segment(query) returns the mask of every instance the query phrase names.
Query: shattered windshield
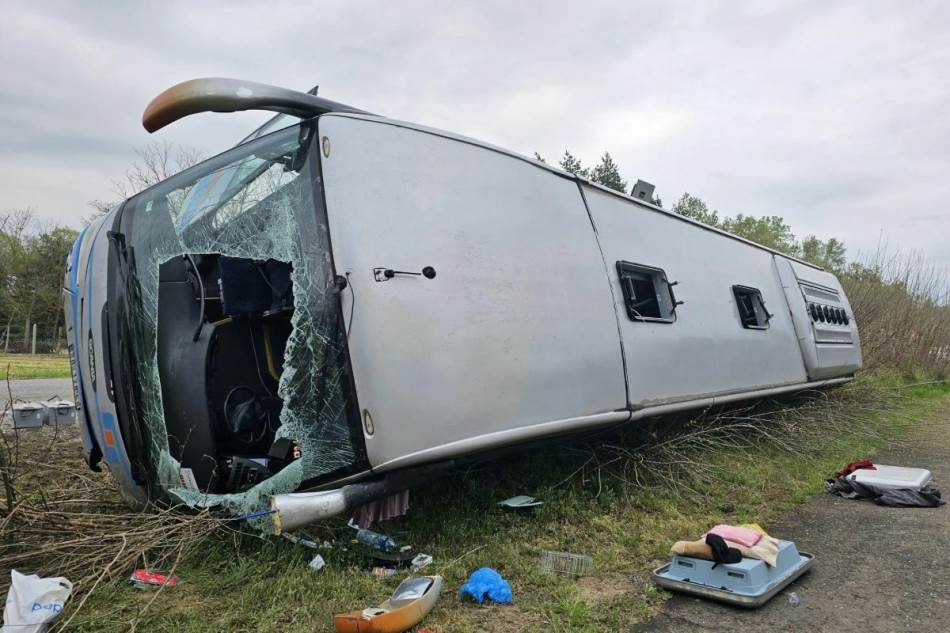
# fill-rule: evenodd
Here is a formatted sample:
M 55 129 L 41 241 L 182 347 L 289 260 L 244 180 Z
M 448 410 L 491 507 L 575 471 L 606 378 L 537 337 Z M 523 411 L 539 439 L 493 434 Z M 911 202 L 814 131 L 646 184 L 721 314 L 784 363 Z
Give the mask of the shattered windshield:
M 302 124 L 256 139 L 182 173 L 130 200 L 121 221 L 130 255 L 130 324 L 127 344 L 135 364 L 134 384 L 137 421 L 149 443 L 151 470 L 164 492 L 194 506 L 223 505 L 237 513 L 260 509 L 271 494 L 293 491 L 305 482 L 363 466 L 362 436 L 354 431 L 344 333 L 330 257 L 328 232 L 320 198 L 318 172 L 310 151 L 314 125 Z

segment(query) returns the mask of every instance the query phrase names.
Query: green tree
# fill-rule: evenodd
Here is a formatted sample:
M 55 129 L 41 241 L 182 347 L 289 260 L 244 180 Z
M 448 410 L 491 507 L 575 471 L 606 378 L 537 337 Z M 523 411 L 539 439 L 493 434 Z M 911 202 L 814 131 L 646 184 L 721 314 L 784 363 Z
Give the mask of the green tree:
M 45 337 L 53 337 L 57 327 L 62 326 L 62 288 L 65 262 L 77 234 L 74 230 L 63 227 L 42 225 L 35 219 L 33 211 L 28 209 L 0 215 L 0 336 L 3 340 L 0 349 L 6 349 L 12 342 L 4 338 L 11 325 L 22 326 L 20 344 L 22 351 L 29 349 L 31 328 L 34 323 L 41 327 Z
M 713 210 L 711 211 L 703 200 L 686 192 L 682 196 L 674 205 L 671 210 L 676 213 L 714 227 L 721 227 L 718 211 Z
M 794 256 L 800 255 L 800 247 L 789 225 L 779 216 L 768 216 L 756 217 L 739 214 L 733 218 L 726 218 L 722 221 L 721 228 L 731 233 L 784 253 Z
M 843 271 L 846 263 L 846 249 L 843 243 L 835 238 L 831 238 L 823 241 L 812 234 L 803 239 L 800 246 L 802 258 L 812 263 L 833 271 Z
M 590 178 L 590 170 L 583 167 L 581 161 L 567 150 L 566 149 L 559 163 L 560 168 L 569 173 L 585 178 Z
M 619 167 L 608 152 L 605 152 L 601 158 L 600 163 L 591 170 L 590 175 L 591 180 L 604 186 L 623 193 L 627 193 L 627 181 L 623 180 L 620 174 Z

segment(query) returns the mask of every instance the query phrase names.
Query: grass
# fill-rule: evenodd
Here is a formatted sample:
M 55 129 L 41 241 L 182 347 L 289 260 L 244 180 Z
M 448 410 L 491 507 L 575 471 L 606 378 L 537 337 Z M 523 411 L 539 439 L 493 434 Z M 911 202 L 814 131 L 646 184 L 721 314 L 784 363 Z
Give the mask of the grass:
M 691 461 L 678 488 L 666 481 L 645 479 L 618 455 L 638 440 L 616 434 L 533 449 L 440 478 L 430 486 L 413 492 L 410 515 L 387 526 L 398 542 L 412 544 L 436 558 L 425 573 L 445 575 L 445 592 L 423 625 L 445 633 L 493 631 L 625 631 L 632 623 L 650 616 L 666 596 L 649 582 L 649 571 L 667 559 L 671 541 L 695 537 L 714 523 L 755 521 L 767 528 L 780 516 L 821 490 L 824 479 L 842 465 L 899 438 L 950 401 L 947 383 L 901 388 L 901 378 L 880 375 L 830 394 L 827 404 L 812 401 L 786 415 L 800 422 L 800 436 L 733 444 L 709 441 L 688 447 L 681 454 Z M 155 594 L 138 591 L 121 581 L 100 588 L 71 624 L 83 631 L 125 630 L 136 617 L 140 631 L 239 631 L 332 630 L 332 614 L 381 603 L 406 574 L 380 580 L 366 574 L 368 562 L 361 551 L 349 543 L 352 533 L 339 519 L 317 527 L 313 535 L 336 542 L 333 548 L 320 551 L 328 566 L 316 573 L 306 567 L 315 552 L 281 539 L 229 534 L 209 538 L 175 570 L 183 583 L 162 593 L 142 616 L 138 612 Z M 459 603 L 456 592 L 469 573 L 480 566 L 492 566 L 510 581 L 515 598 L 512 606 L 481 606 Z M 594 558 L 594 575 L 579 580 L 542 574 L 537 563 L 543 549 L 585 553 Z M 534 494 L 546 502 L 531 513 L 504 512 L 496 501 L 521 493 Z M 679 426 L 672 431 L 646 426 L 647 443 L 689 431 L 691 422 L 680 419 L 661 422 Z M 885 406 L 864 406 L 869 394 L 901 393 Z M 786 400 L 770 406 L 781 411 L 801 402 Z
M 64 354 L 56 355 L 0 354 L 0 376 L 5 380 L 9 369 L 9 378 L 12 380 L 42 378 L 69 378 L 71 375 L 68 355 Z

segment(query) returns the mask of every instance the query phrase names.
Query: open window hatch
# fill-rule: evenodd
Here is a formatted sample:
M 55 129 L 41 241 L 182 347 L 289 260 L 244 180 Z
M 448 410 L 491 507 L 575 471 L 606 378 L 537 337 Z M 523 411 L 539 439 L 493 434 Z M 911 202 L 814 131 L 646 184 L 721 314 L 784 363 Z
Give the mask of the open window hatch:
M 623 296 L 625 309 L 630 320 L 666 323 L 673 323 L 676 319 L 676 308 L 684 302 L 676 300 L 673 289 L 677 282 L 670 282 L 664 270 L 654 267 L 623 261 L 617 261 L 616 266 Z
M 768 313 L 760 291 L 756 288 L 742 285 L 733 285 L 732 290 L 738 311 L 740 323 L 744 329 L 767 330 L 772 315 Z

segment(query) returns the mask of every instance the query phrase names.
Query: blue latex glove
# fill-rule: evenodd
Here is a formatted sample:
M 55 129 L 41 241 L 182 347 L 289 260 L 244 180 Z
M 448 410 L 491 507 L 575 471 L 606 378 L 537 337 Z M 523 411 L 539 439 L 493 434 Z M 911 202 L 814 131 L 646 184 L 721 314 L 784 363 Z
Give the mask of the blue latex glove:
M 480 603 L 487 597 L 490 601 L 502 604 L 511 603 L 514 599 L 509 585 L 499 573 L 493 569 L 484 566 L 472 573 L 466 583 L 462 585 L 459 593 L 463 596 L 468 596 Z

